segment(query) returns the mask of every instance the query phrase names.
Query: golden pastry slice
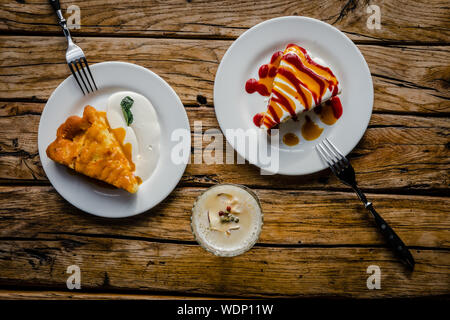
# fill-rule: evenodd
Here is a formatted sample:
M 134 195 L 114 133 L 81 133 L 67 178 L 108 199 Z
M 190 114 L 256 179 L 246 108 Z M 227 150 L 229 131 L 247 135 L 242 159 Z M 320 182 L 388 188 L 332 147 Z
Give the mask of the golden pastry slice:
M 133 174 L 135 167 L 131 159 L 131 154 L 128 154 L 110 127 L 106 118 L 105 112 L 97 111 L 93 106 L 86 106 L 83 113 L 83 117 L 73 116 L 69 117 L 57 130 L 57 138 L 48 147 L 46 151 L 49 158 L 74 170 L 85 175 L 105 182 L 134 194 L 137 191 L 140 179 Z

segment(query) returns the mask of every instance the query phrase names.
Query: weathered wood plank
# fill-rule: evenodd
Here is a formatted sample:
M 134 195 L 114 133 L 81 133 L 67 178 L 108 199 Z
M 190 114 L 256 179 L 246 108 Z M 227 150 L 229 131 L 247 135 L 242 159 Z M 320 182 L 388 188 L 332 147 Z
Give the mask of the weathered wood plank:
M 373 74 L 375 94 L 374 110 L 401 113 L 450 113 L 450 74 L 447 66 L 450 64 L 450 48 L 443 46 L 433 47 L 411 46 L 406 47 L 394 46 L 387 47 L 368 45 L 359 45 Z M 221 58 L 232 41 L 208 40 L 99 38 L 78 38 L 77 43 L 81 45 L 87 54 L 88 59 L 91 63 L 105 61 L 127 61 L 142 65 L 161 75 L 175 90 L 185 104 L 197 104 L 197 95 L 207 98 L 208 105 L 212 103 L 214 77 Z M 61 37 L 16 37 L 0 36 L 0 99 L 30 99 L 34 98 L 46 100 L 61 81 L 70 74 L 65 61 L 65 39 Z M 52 48 L 57 54 L 48 55 L 48 48 Z
M 65 234 L 90 235 L 101 237 L 121 237 L 194 241 L 190 228 L 190 211 L 195 200 L 206 188 L 177 188 L 163 203 L 146 213 L 136 217 L 111 221 L 85 214 L 63 200 L 52 187 L 0 187 L 0 238 L 15 237 L 57 239 Z M 265 218 L 260 243 L 283 245 L 385 245 L 384 240 L 377 230 L 371 217 L 353 193 L 286 190 L 281 191 L 261 189 L 256 191 L 261 200 Z M 448 214 L 450 199 L 438 197 L 383 195 L 368 194 L 377 209 L 409 246 L 450 248 L 450 218 Z
M 383 190 L 387 188 L 393 190 L 447 190 L 449 173 L 449 118 L 374 114 L 371 119 L 370 126 L 362 140 L 350 155 L 361 187 L 373 190 Z M 0 181 L 6 182 L 35 181 L 47 181 L 40 163 L 37 147 L 37 131 L 40 113 L 45 104 L 39 103 L 10 102 L 0 104 Z M 302 177 L 276 176 L 262 176 L 258 168 L 248 164 L 230 165 L 223 160 L 223 164 L 189 164 L 181 182 L 185 184 L 212 184 L 220 182 L 227 182 L 247 184 L 258 187 L 303 189 L 342 188 L 342 184 L 327 171 Z M 186 107 L 192 128 L 194 121 L 201 120 L 203 131 L 214 128 L 219 128 L 213 109 L 209 107 Z M 193 139 L 202 138 L 193 135 Z M 210 142 L 203 142 L 204 147 Z
M 216 257 L 196 245 L 151 242 L 138 240 L 104 239 L 85 237 L 66 237 L 56 241 L 39 240 L 26 241 L 0 240 L 0 285 L 41 286 L 64 290 L 66 286 L 67 267 L 76 263 L 81 269 L 82 289 L 102 289 L 180 292 L 192 294 L 255 297 L 259 296 L 268 297 L 336 296 L 343 297 L 405 297 L 443 295 L 450 292 L 450 251 L 412 250 L 417 262 L 414 273 L 408 273 L 388 249 L 382 248 L 287 248 L 255 247 L 246 254 L 231 259 Z M 375 264 L 381 268 L 381 290 L 367 290 L 367 267 Z
M 0 299 L 3 300 L 187 300 L 201 300 L 206 299 L 210 300 L 219 299 L 214 297 L 204 296 L 169 295 L 162 295 L 139 293 L 140 294 L 118 293 L 102 293 L 80 292 L 76 290 L 59 291 L 39 290 L 41 291 L 19 290 L 0 290 Z
M 392 190 L 401 191 L 424 190 L 448 190 L 449 166 L 450 152 L 448 132 L 449 124 L 448 118 L 432 118 L 378 114 L 373 114 L 368 129 L 358 145 L 349 156 L 356 171 L 360 187 L 375 190 Z M 190 164 L 186 171 L 186 177 L 192 179 L 191 182 L 198 182 L 207 184 L 229 182 L 247 184 L 258 187 L 263 186 L 269 188 L 304 188 L 308 189 L 339 188 L 344 186 L 327 170 L 314 174 L 300 177 L 276 175 L 271 176 L 261 175 L 259 168 L 246 164 L 235 165 L 223 164 L 218 165 Z M 204 112 L 200 113 L 200 109 L 195 109 L 196 113 L 190 120 L 201 119 L 205 123 L 207 116 Z M 213 113 L 210 117 L 212 123 L 216 121 Z M 208 143 L 203 143 L 203 149 L 207 144 Z M 194 136 L 193 141 L 198 138 Z
M 81 17 L 81 28 L 72 32 L 76 34 L 88 34 L 179 37 L 235 38 L 252 26 L 265 20 L 280 16 L 301 15 L 320 19 L 337 27 L 354 40 L 391 41 L 448 41 L 450 34 L 449 9 L 445 0 L 417 1 L 403 1 L 386 0 L 377 2 L 381 15 L 381 29 L 370 30 L 366 25 L 370 14 L 366 11 L 371 2 L 360 0 L 341 1 L 331 0 L 309 1 L 305 0 L 293 1 L 283 0 L 274 2 L 269 0 L 257 1 L 244 0 L 238 2 L 230 0 L 226 1 L 149 1 L 129 0 L 118 3 L 114 1 L 88 1 L 74 0 L 69 3 L 61 3 L 67 18 L 71 15 L 64 10 L 70 5 L 79 5 Z M 45 0 L 28 0 L 23 3 L 1 0 L 0 5 L 0 31 L 13 32 L 56 33 L 60 31 L 50 7 Z

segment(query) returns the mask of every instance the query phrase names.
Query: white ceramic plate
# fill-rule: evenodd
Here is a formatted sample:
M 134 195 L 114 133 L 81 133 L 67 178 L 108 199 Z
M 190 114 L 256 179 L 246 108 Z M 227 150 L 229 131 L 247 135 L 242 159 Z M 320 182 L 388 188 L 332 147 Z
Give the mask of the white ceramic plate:
M 332 127 L 317 121 L 324 130 L 318 139 L 309 142 L 302 138 L 299 124 L 292 121 L 281 126 L 279 148 L 271 147 L 273 152 L 279 152 L 279 169 L 276 173 L 290 175 L 300 175 L 314 173 L 326 167 L 315 150 L 314 146 L 327 137 L 345 154 L 349 153 L 357 144 L 365 132 L 371 116 L 373 103 L 373 85 L 368 65 L 359 50 L 349 38 L 333 26 L 315 19 L 303 17 L 282 17 L 266 21 L 253 27 L 241 35 L 228 49 L 221 62 L 216 75 L 214 89 L 214 103 L 216 115 L 221 128 L 228 141 L 240 155 L 261 168 L 260 162 L 247 159 L 245 149 L 236 144 L 226 132 L 226 129 L 245 129 L 256 128 L 252 121 L 254 114 L 265 110 L 265 98 L 257 93 L 249 94 L 245 91 L 245 84 L 248 79 L 257 77 L 259 67 L 268 62 L 275 51 L 284 50 L 287 44 L 294 43 L 304 47 L 314 56 L 318 56 L 328 63 L 339 80 L 342 88 L 340 96 L 343 107 L 343 115 Z M 295 132 L 301 141 L 298 145 L 289 148 L 280 141 L 285 132 Z M 259 130 L 258 139 L 266 138 L 266 133 Z M 310 112 L 312 118 L 317 118 L 314 112 Z
M 183 105 L 174 90 L 160 77 L 146 68 L 133 64 L 121 62 L 103 62 L 91 66 L 91 70 L 99 88 L 97 92 L 84 96 L 71 75 L 58 86 L 49 99 L 45 107 L 40 120 L 38 136 L 39 154 L 43 167 L 48 178 L 59 194 L 72 204 L 82 210 L 98 216 L 115 218 L 131 216 L 141 213 L 153 207 L 166 198 L 175 187 L 184 172 L 189 154 L 185 158 L 182 164 L 174 164 L 170 157 L 172 148 L 180 142 L 171 141 L 171 133 L 177 129 L 190 130 L 188 119 Z M 141 184 L 136 194 L 131 194 L 126 191 L 97 184 L 81 175 L 71 173 L 67 168 L 54 162 L 46 156 L 46 147 L 55 139 L 57 128 L 71 115 L 81 115 L 85 106 L 89 104 L 100 110 L 106 110 L 108 98 L 112 93 L 123 90 L 133 91 L 143 95 L 150 100 L 156 111 L 161 128 L 160 155 L 156 169 L 150 177 Z M 190 151 L 190 134 L 184 141 Z

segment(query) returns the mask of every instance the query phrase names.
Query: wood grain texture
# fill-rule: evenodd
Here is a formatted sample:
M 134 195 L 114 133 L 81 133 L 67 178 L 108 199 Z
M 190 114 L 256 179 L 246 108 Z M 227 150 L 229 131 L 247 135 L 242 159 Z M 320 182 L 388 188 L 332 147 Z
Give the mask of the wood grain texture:
M 39 186 L 35 187 L 0 187 L 0 239 L 17 237 L 31 239 L 59 239 L 67 234 L 78 235 L 90 235 L 101 238 L 158 239 L 174 241 L 194 241 L 190 228 L 190 219 L 192 203 L 206 188 L 178 187 L 164 202 L 148 212 L 136 217 L 114 220 L 95 217 L 82 212 L 63 200 L 52 187 Z M 281 190 L 254 190 L 260 198 L 265 215 L 264 224 L 259 243 L 270 245 L 323 245 L 327 246 L 354 245 L 385 245 L 385 241 L 377 230 L 372 218 L 353 193 L 315 191 Z M 368 194 L 377 210 L 396 231 L 407 245 L 417 247 L 450 248 L 450 218 L 448 214 L 450 199 L 442 197 L 409 196 Z
M 450 48 L 445 46 L 392 46 L 386 47 L 370 45 L 358 45 L 369 65 L 373 77 L 375 94 L 374 110 L 378 112 L 405 113 L 424 113 L 429 114 L 450 113 Z M 126 61 L 139 64 L 159 74 L 172 86 L 185 104 L 190 105 L 197 104 L 197 95 L 206 97 L 207 104 L 212 105 L 214 78 L 219 62 L 232 41 L 210 40 L 98 38 L 77 38 L 76 42 L 84 49 L 91 64 L 104 61 Z M 46 100 L 61 81 L 70 74 L 64 55 L 66 45 L 64 37 L 46 37 L 0 36 L 0 99 L 33 99 Z M 48 55 L 48 48 L 52 48 L 55 54 Z M 253 74 L 248 77 L 255 76 L 257 72 L 256 67 Z
M 448 134 L 450 123 L 446 117 L 428 117 L 382 114 L 373 114 L 368 130 L 359 144 L 350 155 L 361 187 L 371 190 L 387 190 L 405 192 L 413 191 L 441 192 L 449 189 L 449 146 L 450 140 Z M 46 178 L 40 163 L 37 147 L 37 133 L 40 114 L 43 108 L 44 103 L 0 102 L 0 182 L 47 182 Z M 223 182 L 245 184 L 259 188 L 318 189 L 343 188 L 342 184 L 327 171 L 301 177 L 276 175 L 272 176 L 261 175 L 259 169 L 249 164 L 226 164 L 226 159 L 222 158 L 224 164 L 189 164 L 182 180 L 182 185 L 210 185 Z M 195 121 L 202 120 L 202 132 L 219 127 L 213 109 L 209 107 L 186 107 L 192 130 Z M 204 149 L 210 142 L 196 134 L 192 136 L 193 145 L 199 140 Z M 226 144 L 223 139 L 223 145 L 226 150 Z
M 64 290 L 66 286 L 66 267 L 75 264 L 81 268 L 82 289 L 123 290 L 170 292 L 189 294 L 253 297 L 331 297 L 407 297 L 428 296 L 448 294 L 450 286 L 450 251 L 411 250 L 417 261 L 414 273 L 408 273 L 388 249 L 382 248 L 285 248 L 255 247 L 245 254 L 231 259 L 216 257 L 196 245 L 165 243 L 157 243 L 149 241 L 67 236 L 58 240 L 0 240 L 0 285 L 41 286 Z M 382 269 L 381 279 L 382 290 L 368 290 L 366 286 L 367 275 L 366 268 L 375 263 Z
M 72 30 L 74 34 L 114 35 L 176 37 L 235 38 L 247 29 L 265 20 L 281 16 L 298 15 L 313 17 L 334 25 L 349 36 L 353 40 L 378 41 L 407 41 L 448 42 L 450 34 L 449 7 L 445 0 L 414 1 L 382 0 L 375 3 L 380 7 L 381 19 L 381 29 L 370 30 L 367 26 L 367 21 L 370 15 L 366 10 L 372 2 L 365 0 L 326 0 L 312 1 L 304 0 L 294 1 L 286 0 L 274 1 L 270 0 L 256 1 L 247 0 L 237 1 L 201 1 L 197 0 L 189 1 L 176 0 L 164 1 L 143 1 L 135 0 L 117 1 L 74 0 L 69 3 L 61 3 L 67 19 L 71 15 L 64 10 L 70 5 L 78 5 L 81 11 L 81 28 Z M 23 3 L 0 0 L 0 31 L 6 32 L 35 33 L 56 33 L 60 31 L 53 13 L 46 0 L 28 0 Z
M 210 300 L 219 299 L 211 296 L 197 296 L 175 295 L 162 295 L 139 293 L 140 294 L 120 293 L 111 293 L 105 292 L 101 293 L 95 292 L 80 292 L 77 290 L 58 291 L 42 290 L 35 291 L 27 290 L 0 290 L 0 300 L 203 300 L 207 299 Z M 233 298 L 228 300 L 234 300 Z
M 77 42 L 85 51 L 90 63 L 116 60 L 137 63 L 159 74 L 173 87 L 184 103 L 192 126 L 194 121 L 203 120 L 203 131 L 219 127 L 213 111 L 213 82 L 220 60 L 234 39 L 256 23 L 279 16 L 302 15 L 318 18 L 337 27 L 357 43 L 371 70 L 375 95 L 374 112 L 367 132 L 350 156 L 360 183 L 379 212 L 411 248 L 417 264 L 414 273 L 408 273 L 387 247 L 369 215 L 354 195 L 326 171 L 304 177 L 261 176 L 258 169 L 248 164 L 190 164 L 174 192 L 158 206 L 139 216 L 116 220 L 95 217 L 82 212 L 65 201 L 50 185 L 41 166 L 37 148 L 38 124 L 45 102 L 54 89 L 69 73 L 64 56 L 66 43 L 47 0 L 0 1 L 0 289 L 0 299 L 155 299 L 205 297 L 335 297 L 379 298 L 392 297 L 428 297 L 450 295 L 449 153 L 450 75 L 450 8 L 445 0 L 410 1 L 379 0 L 382 27 L 379 31 L 366 28 L 368 0 L 271 1 L 135 0 L 116 1 L 76 0 L 69 2 L 81 8 L 81 29 L 73 31 Z M 190 209 L 195 198 L 209 186 L 221 182 L 246 184 L 254 188 L 261 200 L 266 220 L 257 246 L 245 254 L 231 259 L 212 256 L 196 244 L 189 228 Z M 83 292 L 66 292 L 67 267 L 74 264 L 81 267 Z M 379 265 L 382 271 L 382 290 L 367 290 L 368 265 Z M 200 137 L 192 133 L 193 142 Z M 204 148 L 208 141 L 199 141 Z

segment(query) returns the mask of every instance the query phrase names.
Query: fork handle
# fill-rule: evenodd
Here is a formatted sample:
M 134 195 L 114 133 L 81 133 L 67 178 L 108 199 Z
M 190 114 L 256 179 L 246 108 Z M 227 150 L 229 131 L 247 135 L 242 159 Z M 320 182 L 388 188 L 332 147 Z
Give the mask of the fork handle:
M 57 16 L 59 25 L 62 27 L 64 34 L 69 42 L 72 42 L 70 32 L 67 26 L 67 23 L 63 15 L 62 14 L 59 0 L 49 0 L 49 1 L 53 8 Z
M 373 216 L 376 224 L 382 234 L 385 238 L 388 243 L 392 248 L 396 255 L 398 255 L 410 270 L 414 269 L 415 262 L 413 257 L 408 248 L 400 238 L 384 219 L 380 216 L 374 208 L 371 202 L 368 201 L 365 196 L 362 192 L 357 186 L 352 186 L 365 206 Z
M 49 0 L 50 3 L 55 11 L 55 12 L 59 10 L 61 10 L 60 5 L 60 4 L 59 0 Z

